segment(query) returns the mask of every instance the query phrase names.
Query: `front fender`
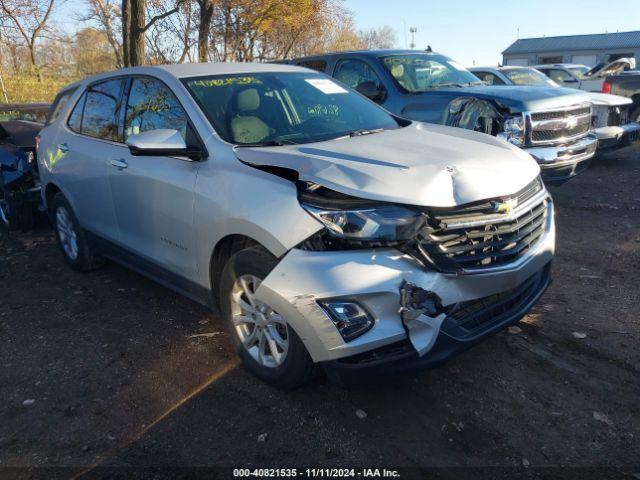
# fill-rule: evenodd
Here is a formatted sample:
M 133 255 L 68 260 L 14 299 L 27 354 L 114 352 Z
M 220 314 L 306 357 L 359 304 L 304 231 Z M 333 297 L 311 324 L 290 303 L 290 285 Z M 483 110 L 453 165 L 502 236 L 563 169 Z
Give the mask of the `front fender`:
M 494 104 L 489 101 L 472 97 L 460 97 L 451 101 L 448 105 L 444 113 L 443 124 L 449 126 L 467 129 L 495 136 L 501 131 L 504 119 L 504 115 L 498 110 Z

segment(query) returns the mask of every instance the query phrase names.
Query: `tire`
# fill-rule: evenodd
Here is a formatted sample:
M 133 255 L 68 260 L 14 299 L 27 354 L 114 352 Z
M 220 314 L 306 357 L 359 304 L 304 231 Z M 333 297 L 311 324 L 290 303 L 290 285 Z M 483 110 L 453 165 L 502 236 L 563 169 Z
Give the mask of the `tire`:
M 270 385 L 286 389 L 296 388 L 308 382 L 314 371 L 314 364 L 300 338 L 281 316 L 267 305 L 256 300 L 246 292 L 254 293 L 257 286 L 271 271 L 277 263 L 277 259 L 260 247 L 253 247 L 239 251 L 228 260 L 223 271 L 220 284 L 220 300 L 221 310 L 236 350 L 244 365 L 250 372 Z M 286 351 L 281 347 L 286 344 Z M 236 321 L 242 317 L 242 322 Z
M 59 246 L 67 263 L 74 269 L 78 271 L 84 272 L 93 270 L 103 265 L 105 260 L 94 252 L 93 248 L 87 241 L 85 233 L 80 226 L 74 213 L 70 205 L 62 193 L 59 193 L 54 196 L 50 206 L 51 217 Z
M 36 214 L 36 208 L 33 203 L 20 200 L 11 195 L 6 195 L 0 189 L 0 209 L 3 209 L 0 213 L 0 218 L 10 231 L 23 230 L 29 230 L 33 228 L 35 224 Z

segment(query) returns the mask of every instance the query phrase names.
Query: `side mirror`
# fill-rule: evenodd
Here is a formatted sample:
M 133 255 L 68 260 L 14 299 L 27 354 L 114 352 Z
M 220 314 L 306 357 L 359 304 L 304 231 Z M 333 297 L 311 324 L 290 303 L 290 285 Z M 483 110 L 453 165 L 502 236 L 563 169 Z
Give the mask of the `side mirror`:
M 383 89 L 378 87 L 375 83 L 370 81 L 366 81 L 359 84 L 355 89 L 358 92 L 371 100 L 375 102 L 379 102 L 383 101 L 386 93 Z
M 187 146 L 182 136 L 177 130 L 169 129 L 159 129 L 155 130 L 151 130 L 130 136 L 126 141 L 132 155 L 137 156 L 169 156 L 186 157 L 192 160 L 197 161 L 202 159 L 202 151 L 199 147 L 193 146 Z

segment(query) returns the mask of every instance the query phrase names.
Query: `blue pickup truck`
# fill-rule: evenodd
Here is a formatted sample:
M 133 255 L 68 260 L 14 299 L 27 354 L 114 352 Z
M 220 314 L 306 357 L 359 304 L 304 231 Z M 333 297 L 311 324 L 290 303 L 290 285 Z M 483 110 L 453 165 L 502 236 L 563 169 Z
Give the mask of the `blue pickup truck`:
M 287 62 L 326 73 L 371 99 L 396 115 L 409 119 L 469 129 L 497 136 L 524 149 L 538 161 L 546 183 L 560 184 L 585 170 L 597 147 L 597 137 L 592 133 L 591 102 L 585 93 L 572 89 L 513 86 L 497 88 L 486 85 L 472 73 L 448 57 L 429 51 L 403 50 L 379 50 L 342 52 L 294 59 Z

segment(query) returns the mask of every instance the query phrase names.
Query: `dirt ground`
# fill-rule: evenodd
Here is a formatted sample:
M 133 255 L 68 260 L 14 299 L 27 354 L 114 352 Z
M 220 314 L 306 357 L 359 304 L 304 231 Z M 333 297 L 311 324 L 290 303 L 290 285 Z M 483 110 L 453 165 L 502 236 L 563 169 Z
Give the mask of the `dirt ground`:
M 303 389 L 288 393 L 267 387 L 239 367 L 221 323 L 208 310 L 114 263 L 90 274 L 79 274 L 67 268 L 47 226 L 28 234 L 0 233 L 0 476 L 10 472 L 19 477 L 44 476 L 37 467 L 68 467 L 46 471 L 69 476 L 85 472 L 89 476 L 113 466 L 187 467 L 198 466 L 440 466 L 442 478 L 465 478 L 449 467 L 594 467 L 615 467 L 605 472 L 613 478 L 640 478 L 640 292 L 640 146 L 597 159 L 587 172 L 562 187 L 551 189 L 557 206 L 558 241 L 553 284 L 533 312 L 523 320 L 519 334 L 505 331 L 440 368 L 366 387 L 343 389 L 320 378 Z

